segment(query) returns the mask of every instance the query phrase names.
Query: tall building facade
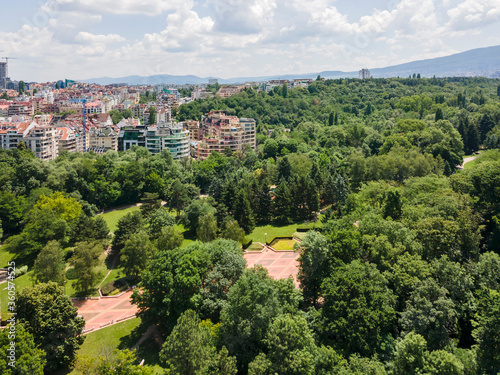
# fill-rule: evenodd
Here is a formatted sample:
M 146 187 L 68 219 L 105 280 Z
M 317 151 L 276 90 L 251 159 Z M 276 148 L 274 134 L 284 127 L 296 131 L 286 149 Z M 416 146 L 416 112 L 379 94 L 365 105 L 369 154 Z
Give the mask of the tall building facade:
M 367 79 L 371 78 L 370 70 L 365 68 L 359 71 L 359 79 Z

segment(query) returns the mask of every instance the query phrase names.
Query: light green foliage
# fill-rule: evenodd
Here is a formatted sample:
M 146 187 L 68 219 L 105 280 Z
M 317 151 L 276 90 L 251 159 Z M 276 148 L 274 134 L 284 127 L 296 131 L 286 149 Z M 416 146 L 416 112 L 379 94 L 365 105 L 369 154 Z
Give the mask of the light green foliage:
M 199 218 L 197 233 L 197 239 L 203 242 L 209 242 L 215 239 L 217 235 L 217 220 L 212 212 L 204 215 Z
M 222 239 L 223 238 L 230 239 L 240 243 L 243 243 L 245 238 L 245 231 L 241 228 L 236 220 L 227 220 L 224 225 L 224 228 L 221 234 Z
M 392 371 L 393 375 L 419 375 L 424 367 L 427 351 L 427 342 L 422 336 L 413 332 L 410 332 L 401 340 L 396 344 L 394 359 L 392 363 Z
M 171 250 L 177 247 L 181 246 L 184 239 L 184 235 L 173 226 L 164 226 L 161 230 L 155 243 L 158 250 L 163 251 L 167 250 Z
M 92 375 L 106 375 L 115 374 L 138 375 L 152 375 L 154 372 L 150 366 L 138 366 L 135 351 L 125 350 L 116 350 L 106 355 L 101 355 L 97 357 L 82 356 L 78 356 L 75 365 L 75 369 L 79 374 Z
M 46 363 L 46 353 L 42 350 L 36 347 L 32 334 L 26 331 L 22 324 L 16 324 L 14 332 L 15 337 L 11 336 L 10 325 L 0 331 L 0 373 L 3 375 L 44 375 L 43 369 Z M 15 342 L 15 354 L 9 359 L 12 342 Z
M 73 361 L 76 351 L 85 340 L 81 333 L 85 323 L 83 318 L 77 317 L 77 310 L 68 296 L 64 295 L 64 289 L 53 282 L 45 284 L 40 284 L 30 288 L 25 288 L 18 293 L 17 308 L 17 320 L 23 324 L 27 331 L 32 334 L 36 344 L 45 351 L 47 358 L 45 370 L 50 372 L 59 367 L 68 365 Z

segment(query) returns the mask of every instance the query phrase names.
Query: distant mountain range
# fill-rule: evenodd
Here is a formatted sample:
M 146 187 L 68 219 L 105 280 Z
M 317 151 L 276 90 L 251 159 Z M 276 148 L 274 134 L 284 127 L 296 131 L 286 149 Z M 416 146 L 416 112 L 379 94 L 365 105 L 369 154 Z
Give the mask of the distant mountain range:
M 475 49 L 453 55 L 401 64 L 383 68 L 369 69 L 373 78 L 403 77 L 420 73 L 422 77 L 458 77 L 481 76 L 491 78 L 500 78 L 500 45 L 491 47 Z M 107 77 L 84 80 L 81 82 L 93 83 L 102 85 L 124 83 L 130 85 L 180 84 L 197 84 L 208 83 L 209 78 L 205 78 L 192 75 L 179 76 L 165 74 L 142 77 L 136 75 L 127 77 L 113 78 Z M 337 71 L 325 71 L 316 73 L 300 74 L 292 74 L 256 77 L 240 77 L 225 79 L 218 78 L 219 84 L 231 84 L 267 81 L 271 79 L 284 79 L 315 78 L 319 75 L 324 78 L 349 78 L 358 77 L 358 71 L 349 72 Z

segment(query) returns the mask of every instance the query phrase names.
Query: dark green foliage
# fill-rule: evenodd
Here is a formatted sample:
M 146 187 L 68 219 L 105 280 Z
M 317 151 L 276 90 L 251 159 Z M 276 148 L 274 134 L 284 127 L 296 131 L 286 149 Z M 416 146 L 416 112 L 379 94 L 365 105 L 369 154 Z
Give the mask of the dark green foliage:
M 0 373 L 3 375 L 44 375 L 43 369 L 46 363 L 46 353 L 42 350 L 37 348 L 32 334 L 26 331 L 22 324 L 15 324 L 15 338 L 11 336 L 10 325 L 0 331 Z M 11 342 L 15 342 L 15 353 L 10 359 L 11 353 Z
M 38 283 L 46 283 L 51 281 L 56 283 L 59 285 L 63 285 L 65 281 L 65 267 L 63 250 L 57 241 L 51 241 L 44 247 L 37 257 L 34 266 L 34 271 L 33 278 Z
M 207 215 L 211 213 L 213 214 L 217 211 L 210 203 L 208 200 L 196 199 L 186 208 L 182 217 L 182 222 L 184 226 L 190 233 L 195 234 L 199 226 L 199 221 L 202 216 Z
M 283 312 L 296 313 L 298 305 L 296 298 L 297 292 L 289 279 L 291 289 L 285 294 L 280 290 L 278 282 L 269 277 L 266 269 L 259 267 L 246 270 L 236 284 L 229 290 L 227 303 L 223 308 L 221 313 L 222 331 L 222 337 L 231 355 L 236 355 L 239 371 L 246 371 L 248 364 L 255 358 L 257 354 L 265 349 L 263 340 L 267 335 L 272 320 Z
M 274 198 L 272 207 L 274 214 L 273 213 L 274 220 L 277 224 L 284 225 L 291 223 L 292 202 L 292 198 L 290 190 L 285 182 L 281 182 L 277 187 L 274 193 Z
M 120 258 L 124 271 L 127 276 L 140 276 L 141 274 L 146 268 L 151 258 L 156 250 L 153 244 L 150 240 L 149 237 L 145 231 L 141 231 L 132 235 L 125 243 L 124 248 L 122 249 Z
M 446 348 L 450 341 L 450 335 L 456 332 L 457 316 L 458 316 L 454 302 L 448 296 L 449 292 L 445 288 L 440 286 L 434 279 L 430 278 L 419 283 L 411 294 L 406 307 L 400 318 L 400 324 L 404 332 L 409 332 L 413 331 L 421 335 L 426 339 L 429 349 L 434 350 Z
M 310 375 L 315 374 L 316 354 L 317 348 L 311 333 L 304 318 L 299 316 L 281 315 L 274 320 L 269 328 L 266 339 L 264 341 L 267 347 L 267 354 L 260 353 L 249 365 L 248 375 L 270 374 L 297 375 Z
M 149 227 L 148 229 L 151 237 L 154 238 L 158 238 L 160 235 L 163 228 L 173 226 L 175 225 L 175 219 L 169 212 L 165 207 L 160 207 L 160 208 L 152 212 L 148 219 Z
M 229 240 L 218 240 L 208 244 L 197 242 L 185 248 L 158 252 L 152 259 L 147 269 L 142 275 L 142 281 L 143 293 L 134 292 L 133 299 L 134 303 L 138 305 L 141 317 L 147 322 L 159 323 L 163 330 L 170 332 L 175 325 L 178 318 L 186 309 L 195 309 L 202 314 L 203 318 L 210 317 L 216 322 L 220 310 L 225 303 L 228 288 L 238 279 L 244 268 L 245 262 L 237 243 Z
M 143 219 L 140 212 L 134 211 L 126 215 L 119 219 L 116 230 L 114 234 L 112 245 L 113 247 L 113 251 L 117 253 L 124 247 L 125 243 L 133 234 L 138 232 L 142 229 L 143 225 Z
M 496 290 L 484 289 L 480 291 L 478 298 L 479 306 L 478 322 L 477 327 L 472 334 L 478 343 L 477 352 L 477 362 L 482 372 L 489 375 L 497 373 L 500 366 L 500 352 L 498 349 L 500 346 L 499 326 L 500 328 L 500 293 Z
M 215 354 L 215 348 L 211 336 L 211 331 L 209 327 L 202 324 L 199 318 L 195 312 L 191 310 L 187 310 L 179 318 L 175 327 L 164 344 L 160 357 L 170 371 L 177 374 L 195 375 L 202 373 L 206 373 Z
M 101 275 L 97 268 L 102 263 L 99 258 L 103 251 L 102 245 L 98 243 L 81 242 L 76 245 L 72 258 L 69 260 L 74 267 L 74 274 L 77 280 L 74 282 L 77 292 L 86 293 L 96 286 L 98 280 Z
M 68 365 L 73 361 L 76 352 L 85 339 L 81 332 L 85 324 L 82 318 L 77 317 L 77 310 L 69 297 L 64 294 L 64 288 L 59 286 L 55 283 L 47 283 L 24 289 L 18 293 L 17 307 L 17 318 L 24 326 L 29 333 L 33 335 L 35 342 L 46 354 L 47 362 L 45 366 L 46 371 L 51 372 L 56 369 Z
M 402 216 L 402 198 L 400 192 L 397 190 L 390 190 L 387 194 L 383 209 L 383 215 L 385 219 L 389 217 L 394 220 L 400 220 Z
M 356 260 L 347 265 L 340 266 L 334 270 L 332 275 L 324 281 L 322 288 L 324 299 L 324 304 L 322 310 L 323 325 L 322 332 L 322 342 L 331 346 L 347 356 L 354 353 L 358 353 L 364 356 L 368 356 L 385 351 L 384 345 L 388 345 L 392 340 L 396 315 L 394 308 L 395 299 L 393 294 L 387 287 L 387 281 L 380 272 L 376 269 L 375 265 Z
M 302 242 L 300 246 L 299 268 L 298 279 L 300 283 L 305 302 L 308 304 L 316 305 L 321 294 L 321 285 L 324 279 L 328 277 L 332 268 L 330 250 L 330 245 L 325 237 L 315 231 L 310 231 Z
M 150 215 L 161 207 L 161 199 L 159 199 L 159 195 L 156 193 L 151 193 L 147 192 L 141 200 L 142 205 L 141 203 L 140 209 L 141 213 L 144 218 L 149 218 Z
M 255 226 L 255 221 L 253 212 L 248 199 L 246 191 L 242 189 L 238 193 L 234 204 L 233 215 L 234 219 L 238 222 L 240 226 L 245 232 L 247 234 L 251 233 Z

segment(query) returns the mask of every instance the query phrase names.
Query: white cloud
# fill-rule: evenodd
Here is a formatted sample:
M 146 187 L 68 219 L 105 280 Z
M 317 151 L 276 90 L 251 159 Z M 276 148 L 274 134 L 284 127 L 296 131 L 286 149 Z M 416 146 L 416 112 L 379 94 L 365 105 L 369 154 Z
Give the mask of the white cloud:
M 151 16 L 162 14 L 165 11 L 177 9 L 191 9 L 193 5 L 193 0 L 140 0 L 142 1 L 133 0 L 56 0 L 61 10 L 81 11 L 89 13 L 100 14 L 139 14 Z
M 449 22 L 448 27 L 453 30 L 461 30 L 473 28 L 481 26 L 483 27 L 488 24 L 500 21 L 500 0 L 465 0 L 456 6 L 448 10 Z
M 92 34 L 88 32 L 79 32 L 75 39 L 77 41 L 85 43 L 90 43 L 94 44 L 96 43 L 100 44 L 104 44 L 116 42 L 122 42 L 126 39 L 117 34 L 98 35 Z

